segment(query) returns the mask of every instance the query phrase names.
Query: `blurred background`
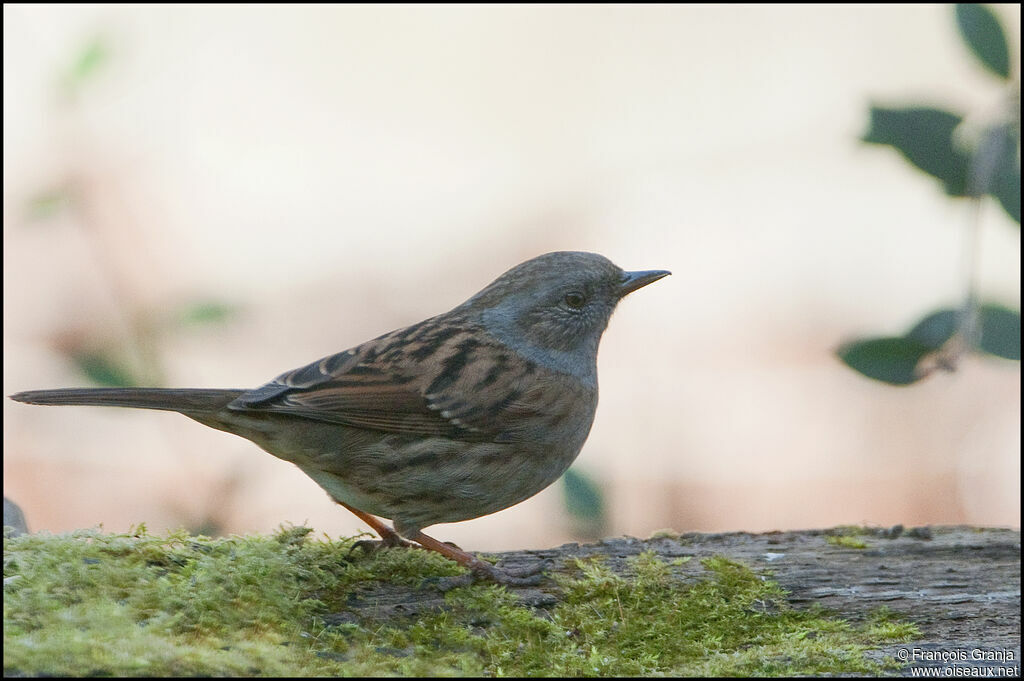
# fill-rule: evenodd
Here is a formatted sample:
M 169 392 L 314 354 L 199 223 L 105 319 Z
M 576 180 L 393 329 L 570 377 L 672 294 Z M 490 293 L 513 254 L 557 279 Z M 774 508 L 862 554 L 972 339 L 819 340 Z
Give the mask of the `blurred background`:
M 655 530 L 756 531 L 866 523 L 1020 525 L 1020 363 L 971 353 L 951 372 L 898 388 L 863 377 L 837 359 L 836 349 L 851 338 L 902 334 L 926 313 L 963 300 L 965 245 L 975 207 L 908 165 L 892 147 L 863 144 L 871 104 L 930 105 L 983 114 L 998 105 L 1006 87 L 964 47 L 951 6 L 27 6 L 4 5 L 4 391 L 105 384 L 252 388 L 291 368 L 454 307 L 516 263 L 551 250 L 595 250 L 627 269 L 671 269 L 675 275 L 628 298 L 614 316 L 599 353 L 601 401 L 593 431 L 569 478 L 508 511 L 431 531 L 470 550 L 532 548 L 607 535 L 647 536 Z M 41 408 L 4 401 L 4 493 L 22 506 L 31 530 L 179 528 L 211 534 L 271 531 L 283 522 L 304 523 L 333 536 L 366 529 L 298 470 L 242 440 L 167 413 L 95 408 Z M 995 201 L 982 200 L 978 287 L 983 299 L 1020 309 L 1020 228 Z M 989 6 L 1008 30 L 1014 78 L 1019 74 L 1019 5 Z

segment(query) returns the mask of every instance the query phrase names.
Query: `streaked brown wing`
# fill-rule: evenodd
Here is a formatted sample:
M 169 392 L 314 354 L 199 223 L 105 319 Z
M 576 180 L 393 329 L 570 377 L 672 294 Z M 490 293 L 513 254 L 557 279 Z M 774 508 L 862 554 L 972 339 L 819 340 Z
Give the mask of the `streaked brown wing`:
M 512 441 L 524 436 L 539 419 L 557 419 L 573 406 L 575 400 L 596 400 L 596 393 L 569 377 L 538 367 L 491 338 L 472 325 L 436 318 L 383 336 L 357 347 L 284 374 L 260 388 L 247 392 L 230 404 L 228 408 L 250 411 L 270 411 L 339 424 L 403 434 L 444 436 L 473 441 Z
M 416 388 L 413 381 L 403 375 L 388 371 L 371 363 L 352 362 L 353 356 L 348 353 L 340 353 L 346 357 L 332 356 L 285 374 L 265 385 L 244 394 L 229 405 L 231 409 L 250 411 L 269 411 L 338 424 L 396 433 L 443 436 L 476 439 L 474 431 L 454 424 L 441 415 Z M 494 434 L 482 437 L 489 440 Z

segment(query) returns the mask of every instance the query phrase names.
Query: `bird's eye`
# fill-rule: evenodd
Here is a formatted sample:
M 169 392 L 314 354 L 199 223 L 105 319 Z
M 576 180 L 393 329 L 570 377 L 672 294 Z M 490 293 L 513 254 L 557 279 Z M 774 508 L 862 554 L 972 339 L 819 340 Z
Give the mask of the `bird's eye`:
M 565 295 L 564 300 L 565 304 L 570 308 L 578 310 L 582 308 L 586 302 L 584 297 L 581 293 L 575 292 L 571 292 Z

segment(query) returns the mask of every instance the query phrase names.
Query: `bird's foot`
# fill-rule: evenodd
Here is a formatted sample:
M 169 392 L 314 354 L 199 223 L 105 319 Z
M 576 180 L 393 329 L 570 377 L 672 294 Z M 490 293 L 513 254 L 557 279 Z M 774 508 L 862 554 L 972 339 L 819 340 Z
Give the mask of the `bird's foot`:
M 437 585 L 444 591 L 460 586 L 468 585 L 481 578 L 500 584 L 511 586 L 531 586 L 539 584 L 542 578 L 541 571 L 550 566 L 550 561 L 543 561 L 526 569 L 512 570 L 496 566 L 454 546 L 434 539 L 417 530 L 413 532 L 408 532 L 404 535 L 419 544 L 424 548 L 437 552 L 469 569 L 469 574 L 456 577 L 446 577 L 438 580 Z
M 482 580 L 488 581 L 507 586 L 518 587 L 539 585 L 544 578 L 543 571 L 551 567 L 552 563 L 549 558 L 524 568 L 512 568 L 502 567 L 477 559 L 476 563 L 469 567 L 470 571 L 462 575 L 451 577 L 442 577 L 436 583 L 437 588 L 442 591 L 447 591 L 456 588 L 470 585 Z
M 357 550 L 362 551 L 369 555 L 386 548 L 391 548 L 400 547 L 422 549 L 419 545 L 401 538 L 399 535 L 393 533 L 382 535 L 381 539 L 374 540 L 374 539 L 359 540 L 352 545 L 349 550 L 349 554 Z
M 420 548 L 420 546 L 404 539 L 388 525 L 371 515 L 363 512 L 342 502 L 338 502 L 368 524 L 382 538 L 378 540 L 359 540 L 349 549 L 349 554 L 358 548 L 369 553 L 373 553 L 383 548 L 403 547 L 410 548 Z

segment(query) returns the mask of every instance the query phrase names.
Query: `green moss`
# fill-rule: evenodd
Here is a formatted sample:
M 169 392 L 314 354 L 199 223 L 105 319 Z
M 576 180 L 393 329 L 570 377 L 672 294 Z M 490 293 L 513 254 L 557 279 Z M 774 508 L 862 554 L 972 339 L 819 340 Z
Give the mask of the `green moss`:
M 668 528 L 664 528 L 655 531 L 650 535 L 650 539 L 670 539 L 677 540 L 680 538 L 680 534 L 675 530 Z
M 847 548 L 858 549 L 864 549 L 868 547 L 867 543 L 863 538 L 876 533 L 876 531 L 866 527 L 846 525 L 848 526 L 838 526 L 830 530 L 826 531 L 825 539 L 828 544 Z
M 855 549 L 865 549 L 868 545 L 864 540 L 857 537 L 850 536 L 833 535 L 825 537 L 828 544 Z
M 443 606 L 415 617 L 376 616 L 369 607 L 354 611 L 353 599 L 384 582 L 439 594 L 428 578 L 457 574 L 462 570 L 436 554 L 401 548 L 371 553 L 353 549 L 355 539 L 317 540 L 307 528 L 286 528 L 270 537 L 253 536 L 212 539 L 177 533 L 155 538 L 142 527 L 130 534 L 104 534 L 90 529 L 62 536 L 32 535 L 4 539 L 4 672 L 40 675 L 500 675 L 775 675 L 876 672 L 881 668 L 861 654 L 868 646 L 913 637 L 917 631 L 884 610 L 859 627 L 816 611 L 791 610 L 779 586 L 732 561 L 718 558 L 703 560 L 701 575 L 682 574 L 682 560 L 665 563 L 649 552 L 629 559 L 627 574 L 617 575 L 598 560 L 576 561 L 567 574 L 555 575 L 560 602 L 548 612 L 524 606 L 506 588 L 480 584 L 447 592 Z
M 897 615 L 884 606 L 871 613 L 865 632 L 869 637 L 879 640 L 887 640 L 893 642 L 904 642 L 911 641 L 921 636 L 921 632 L 914 624 L 904 621 Z

